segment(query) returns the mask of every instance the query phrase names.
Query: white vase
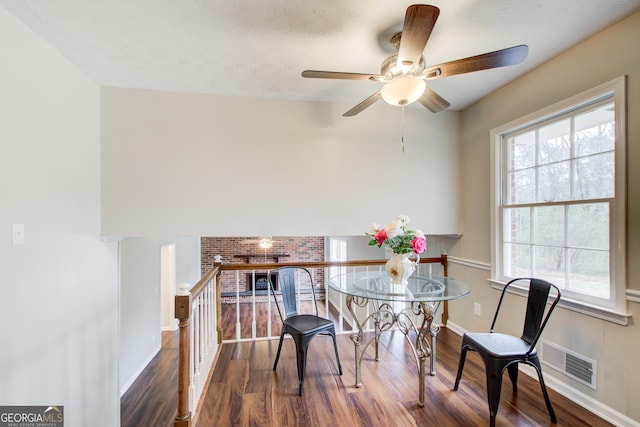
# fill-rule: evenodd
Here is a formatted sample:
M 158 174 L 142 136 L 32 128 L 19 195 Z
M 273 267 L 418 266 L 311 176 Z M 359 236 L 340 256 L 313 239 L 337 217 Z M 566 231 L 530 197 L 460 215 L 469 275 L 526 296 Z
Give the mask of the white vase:
M 415 270 L 420 259 L 419 255 L 414 253 L 400 254 L 393 253 L 390 259 L 385 263 L 385 268 L 391 278 L 391 284 L 395 286 L 408 284 L 408 279 Z M 416 256 L 417 260 L 410 260 L 410 255 Z

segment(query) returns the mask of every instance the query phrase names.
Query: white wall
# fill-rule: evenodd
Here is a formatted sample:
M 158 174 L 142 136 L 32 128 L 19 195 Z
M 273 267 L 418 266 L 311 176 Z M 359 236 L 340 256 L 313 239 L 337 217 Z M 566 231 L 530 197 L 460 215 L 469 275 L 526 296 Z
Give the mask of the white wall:
M 0 8 L 0 151 L 0 309 L 4 323 L 0 331 L 0 404 L 5 405 L 64 405 L 65 426 L 119 426 L 118 363 L 118 301 L 117 244 L 100 242 L 100 139 L 99 87 L 82 74 L 59 53 L 43 42 L 5 11 Z M 25 244 L 18 246 L 11 245 L 11 227 L 12 223 L 24 223 Z
M 353 260 L 385 259 L 389 257 L 385 250 L 386 246 L 379 248 L 376 246 L 369 246 L 370 237 L 363 236 L 336 236 L 347 241 L 347 259 Z M 427 238 L 427 251 L 420 256 L 423 257 L 439 257 L 443 251 L 448 251 L 457 240 L 456 238 L 441 236 L 435 236 L 429 235 Z M 325 251 L 328 260 L 329 249 L 327 240 L 325 244 Z
M 640 289 L 640 166 L 640 123 L 637 119 L 640 113 L 640 50 L 636 47 L 640 36 L 640 13 L 636 13 L 618 24 L 586 41 L 480 101 L 462 114 L 462 196 L 463 218 L 462 237 L 452 250 L 452 255 L 476 265 L 451 264 L 450 275 L 473 284 L 473 296 L 450 304 L 451 321 L 468 330 L 488 330 L 499 293 L 489 288 L 490 237 L 489 172 L 490 129 L 503 124 L 623 75 L 628 75 L 628 286 L 636 292 Z M 557 309 L 545 333 L 546 339 L 598 361 L 597 390 L 593 390 L 549 369 L 545 370 L 545 374 L 557 388 L 578 398 L 592 410 L 616 417 L 614 424 L 640 423 L 640 371 L 637 367 L 636 355 L 640 354 L 640 330 L 636 322 L 640 314 L 640 304 L 629 301 L 629 312 L 634 316 L 629 326 L 622 326 L 563 309 Z M 476 301 L 481 303 L 483 316 L 479 318 L 473 316 L 473 305 Z M 521 326 L 511 317 L 512 332 L 521 333 Z M 521 318 L 522 300 L 511 312 Z
M 120 366 L 119 377 L 121 394 L 126 390 L 161 347 L 161 245 L 175 243 L 176 269 L 176 285 L 185 282 L 195 285 L 200 279 L 200 239 L 195 236 L 185 238 L 125 238 L 120 243 L 121 251 L 120 330 Z
M 109 88 L 102 88 L 103 232 L 107 235 L 139 236 L 182 235 L 234 236 L 243 235 L 360 235 L 374 222 L 388 222 L 401 213 L 411 215 L 416 226 L 431 234 L 456 233 L 459 225 L 458 184 L 458 113 L 445 111 L 434 115 L 424 108 L 407 108 L 405 123 L 405 154 L 401 150 L 402 123 L 401 109 L 380 103 L 349 119 L 341 116 L 350 106 L 331 104 Z

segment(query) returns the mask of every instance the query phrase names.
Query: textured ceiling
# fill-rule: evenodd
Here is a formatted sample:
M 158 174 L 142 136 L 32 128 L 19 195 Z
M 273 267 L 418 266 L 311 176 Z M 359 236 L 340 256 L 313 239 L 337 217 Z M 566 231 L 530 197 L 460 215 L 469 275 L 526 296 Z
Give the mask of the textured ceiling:
M 373 82 L 303 79 L 299 74 L 305 69 L 373 73 L 379 73 L 381 62 L 391 54 L 384 35 L 401 26 L 409 1 L 369 0 L 313 0 L 309 1 L 267 0 L 0 0 L 0 4 L 102 86 L 107 86 L 257 97 L 340 102 L 355 105 L 378 89 L 382 84 Z M 521 44 L 529 44 L 529 55 L 524 64 L 439 79 L 430 82 L 431 87 L 452 104 L 450 109 L 462 109 L 490 92 L 640 8 L 640 0 L 435 0 L 428 3 L 440 7 L 440 15 L 424 52 L 427 66 Z

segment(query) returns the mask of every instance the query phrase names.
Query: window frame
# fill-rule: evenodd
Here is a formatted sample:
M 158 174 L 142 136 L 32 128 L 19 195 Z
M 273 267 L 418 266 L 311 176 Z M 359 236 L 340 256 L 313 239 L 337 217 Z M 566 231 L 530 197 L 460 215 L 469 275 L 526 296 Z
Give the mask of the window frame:
M 631 316 L 627 313 L 626 294 L 626 204 L 627 194 L 626 153 L 627 149 L 626 130 L 626 76 L 622 76 L 596 87 L 490 130 L 491 230 L 491 284 L 497 288 L 502 288 L 507 280 L 504 275 L 503 256 L 503 211 L 501 202 L 504 182 L 502 177 L 504 169 L 502 163 L 505 152 L 502 142 L 504 136 L 518 131 L 524 128 L 561 116 L 612 95 L 612 99 L 615 104 L 615 196 L 610 205 L 610 289 L 611 295 L 609 300 L 605 303 L 593 298 L 579 298 L 563 295 L 560 305 L 566 308 L 626 326 Z M 515 293 L 524 294 L 524 290 L 515 289 Z

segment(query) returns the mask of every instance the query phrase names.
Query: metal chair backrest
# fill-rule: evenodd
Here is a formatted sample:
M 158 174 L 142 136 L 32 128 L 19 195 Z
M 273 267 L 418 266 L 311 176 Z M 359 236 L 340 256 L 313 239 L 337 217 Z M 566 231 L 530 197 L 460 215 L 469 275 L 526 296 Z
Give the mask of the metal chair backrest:
M 529 353 L 534 349 L 537 342 L 548 321 L 551 314 L 560 299 L 561 295 L 560 291 L 558 287 L 544 280 L 532 278 L 517 278 L 510 281 L 504 286 L 491 327 L 491 332 L 493 332 L 494 328 L 504 296 L 509 286 L 518 281 L 529 280 L 529 286 L 523 331 L 521 339 L 530 344 Z M 546 307 L 550 293 L 552 288 L 555 289 L 555 296 L 549 309 L 545 312 Z
M 282 302 L 284 310 L 284 317 L 279 305 L 273 283 L 269 280 L 273 296 L 280 316 L 282 320 L 289 317 L 299 315 L 297 303 L 298 298 L 297 291 L 296 274 L 307 275 L 310 285 L 313 303 L 314 315 L 318 315 L 318 311 L 315 293 L 315 289 L 311 272 L 307 269 L 302 267 L 283 267 L 275 270 L 278 286 L 282 296 Z

